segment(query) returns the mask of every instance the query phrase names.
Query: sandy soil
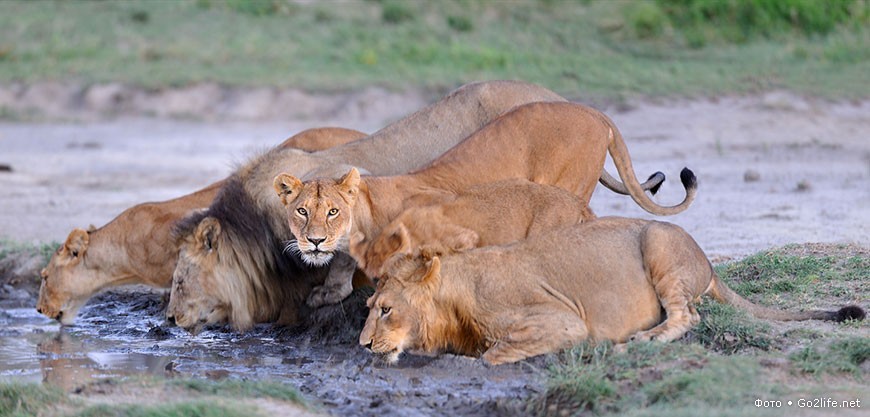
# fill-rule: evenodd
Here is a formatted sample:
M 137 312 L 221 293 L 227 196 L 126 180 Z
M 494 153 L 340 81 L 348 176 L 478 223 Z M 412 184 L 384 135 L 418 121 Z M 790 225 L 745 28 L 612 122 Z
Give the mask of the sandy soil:
M 606 109 L 625 135 L 638 175 L 642 179 L 659 169 L 669 176 L 657 199 L 661 204 L 676 204 L 684 195 L 677 176 L 684 165 L 694 170 L 699 180 L 699 195 L 690 210 L 668 219 L 686 228 L 714 260 L 732 258 L 777 245 L 806 242 L 851 242 L 870 245 L 870 102 L 836 103 L 807 99 L 775 91 L 763 96 L 637 104 L 621 111 Z M 0 166 L 8 165 L 12 172 L 0 172 L 0 237 L 20 241 L 62 241 L 71 228 L 104 224 L 126 208 L 139 202 L 164 200 L 187 193 L 229 174 L 235 164 L 305 128 L 332 125 L 374 131 L 409 110 L 405 105 L 383 106 L 376 112 L 345 113 L 339 118 L 261 122 L 205 122 L 138 118 L 86 123 L 0 123 Z M 629 199 L 599 187 L 590 203 L 597 214 L 649 217 Z

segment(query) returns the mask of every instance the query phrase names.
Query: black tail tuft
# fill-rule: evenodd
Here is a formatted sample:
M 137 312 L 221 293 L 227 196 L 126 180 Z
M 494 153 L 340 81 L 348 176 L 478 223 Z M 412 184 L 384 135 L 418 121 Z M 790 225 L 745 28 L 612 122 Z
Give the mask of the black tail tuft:
M 680 178 L 683 185 L 686 189 L 693 189 L 697 187 L 697 179 L 695 175 L 691 170 L 687 168 L 683 168 L 680 174 Z
M 856 305 L 850 305 L 840 309 L 836 314 L 835 321 L 840 322 L 851 320 L 862 321 L 866 316 L 865 311 L 860 307 Z
M 659 171 L 651 175 L 647 180 L 648 181 L 652 180 L 657 177 L 659 177 L 658 183 L 654 186 L 648 190 L 652 195 L 655 195 L 658 191 L 665 180 L 665 174 Z

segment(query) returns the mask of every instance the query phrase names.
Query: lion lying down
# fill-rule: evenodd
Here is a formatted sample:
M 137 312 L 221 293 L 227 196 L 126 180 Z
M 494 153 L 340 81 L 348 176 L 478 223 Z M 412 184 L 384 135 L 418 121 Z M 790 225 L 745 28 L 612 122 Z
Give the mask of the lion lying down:
M 511 179 L 469 187 L 457 193 L 449 193 L 433 198 L 427 196 L 421 204 L 407 209 L 389 224 L 373 239 L 366 241 L 360 232 L 350 238 L 350 255 L 357 260 L 357 267 L 373 278 L 381 276 L 392 260 L 404 256 L 418 256 L 422 253 L 436 253 L 459 252 L 473 248 L 510 243 L 552 229 L 569 226 L 596 218 L 594 213 L 580 198 L 558 187 L 538 184 L 522 179 Z M 419 201 L 410 201 L 411 206 Z
M 864 319 L 864 310 L 854 305 L 835 311 L 787 312 L 754 305 L 725 286 L 696 242 L 681 228 L 672 224 L 654 221 L 609 217 L 538 235 L 516 244 L 475 249 L 442 257 L 407 257 L 393 263 L 368 302 L 370 312 L 360 338 L 360 344 L 394 363 L 403 351 L 450 352 L 479 357 L 491 364 L 509 363 L 533 356 L 568 348 L 585 340 L 625 342 L 631 340 L 670 341 L 679 338 L 701 320 L 693 305 L 705 294 L 720 302 L 734 305 L 760 318 L 779 320 L 831 320 Z
M 79 309 L 92 296 L 103 289 L 128 284 L 143 284 L 160 288 L 170 287 L 178 253 L 169 235 L 175 222 L 192 210 L 207 207 L 211 202 L 225 181 L 219 181 L 193 193 L 167 201 L 139 204 L 128 209 L 100 229 L 92 227 L 88 230 L 76 228 L 71 231 L 64 243 L 52 257 L 41 273 L 42 280 L 37 307 L 38 312 L 69 325 L 73 322 Z M 366 134 L 355 130 L 333 127 L 324 127 L 305 130 L 287 139 L 274 149 L 296 149 L 308 152 L 326 149 L 363 138 Z

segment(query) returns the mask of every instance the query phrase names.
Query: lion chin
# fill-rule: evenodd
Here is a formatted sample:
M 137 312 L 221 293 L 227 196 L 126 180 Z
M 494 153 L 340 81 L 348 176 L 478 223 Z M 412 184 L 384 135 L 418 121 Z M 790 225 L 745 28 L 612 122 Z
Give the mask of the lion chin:
M 334 256 L 333 252 L 329 252 L 317 250 L 312 251 L 302 252 L 301 255 L 302 260 L 308 264 L 315 267 L 327 266 Z

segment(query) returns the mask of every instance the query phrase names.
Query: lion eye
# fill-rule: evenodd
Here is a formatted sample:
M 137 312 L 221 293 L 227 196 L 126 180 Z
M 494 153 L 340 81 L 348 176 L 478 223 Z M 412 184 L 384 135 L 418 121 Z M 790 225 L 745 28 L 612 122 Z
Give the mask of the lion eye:
M 305 208 L 301 208 L 301 207 L 297 209 L 297 211 L 298 213 L 303 216 L 307 216 L 307 210 Z
M 328 213 L 330 216 L 334 216 L 338 214 L 339 210 L 337 208 L 333 208 L 329 210 Z
M 381 310 L 381 315 L 384 316 L 390 313 L 391 311 L 391 307 L 382 307 Z

